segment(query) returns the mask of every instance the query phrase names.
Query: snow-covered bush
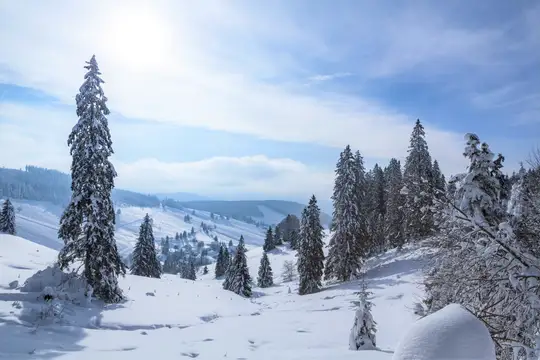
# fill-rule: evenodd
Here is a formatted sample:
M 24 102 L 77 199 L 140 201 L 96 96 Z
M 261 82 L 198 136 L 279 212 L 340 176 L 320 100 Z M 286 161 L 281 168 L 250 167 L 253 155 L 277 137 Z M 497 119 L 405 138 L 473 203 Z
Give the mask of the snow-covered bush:
M 451 303 L 459 303 L 486 324 L 497 347 L 500 360 L 509 358 L 507 349 L 512 349 L 516 354 L 526 352 L 531 357 L 539 345 L 537 337 L 540 330 L 540 267 L 539 254 L 540 229 L 533 224 L 539 224 L 540 216 L 530 211 L 524 211 L 523 207 L 528 203 L 512 204 L 511 209 L 521 209 L 513 214 L 507 214 L 508 181 L 501 171 L 504 158 L 500 154 L 496 159 L 486 143 L 481 143 L 475 134 L 467 134 L 465 153 L 470 162 L 467 173 L 451 182 L 456 188 L 454 200 L 448 197 L 442 200 L 446 205 L 441 225 L 442 235 L 435 243 L 437 250 L 427 274 L 425 284 L 427 297 L 425 301 L 429 313 L 434 312 Z M 520 219 L 526 216 L 531 217 L 526 223 Z
M 488 330 L 483 323 L 463 307 L 457 304 L 450 304 L 442 309 L 419 320 L 408 330 L 398 345 L 393 356 L 392 360 L 496 360 L 495 347 Z
M 85 305 L 88 301 L 88 287 L 85 279 L 74 272 L 69 273 L 63 272 L 56 264 L 39 271 L 27 279 L 20 290 L 24 292 L 46 294 L 54 294 L 55 299 L 63 300 L 67 300 L 79 305 Z

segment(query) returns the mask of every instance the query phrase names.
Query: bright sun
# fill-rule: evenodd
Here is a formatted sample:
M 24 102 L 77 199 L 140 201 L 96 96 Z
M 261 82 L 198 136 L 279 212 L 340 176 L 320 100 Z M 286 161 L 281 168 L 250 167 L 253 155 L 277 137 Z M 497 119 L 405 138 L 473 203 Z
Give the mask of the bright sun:
M 106 39 L 107 50 L 114 60 L 122 63 L 135 71 L 144 71 L 161 66 L 170 54 L 171 50 L 172 37 L 171 30 L 166 24 L 165 20 L 153 9 L 149 8 L 131 8 L 123 7 L 111 12 L 112 15 L 108 22 L 104 35 Z

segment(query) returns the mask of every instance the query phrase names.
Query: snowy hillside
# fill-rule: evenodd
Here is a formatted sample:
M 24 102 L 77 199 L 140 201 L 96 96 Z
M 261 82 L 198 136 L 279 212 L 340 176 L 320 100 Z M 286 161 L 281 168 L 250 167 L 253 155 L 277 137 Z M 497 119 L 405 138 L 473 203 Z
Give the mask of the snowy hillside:
M 119 207 L 121 213 L 117 216 L 116 239 L 120 253 L 124 257 L 128 255 L 135 243 L 141 222 L 145 214 L 149 213 L 153 220 L 155 237 L 157 241 L 166 236 L 173 237 L 177 232 L 190 231 L 193 226 L 197 233 L 197 240 L 207 243 L 213 241 L 213 235 L 217 236 L 220 241 L 228 243 L 231 239 L 235 244 L 243 234 L 247 245 L 261 245 L 264 240 L 264 229 L 260 229 L 253 225 L 232 219 L 228 220 L 212 220 L 208 212 L 196 210 L 194 214 L 191 209 L 180 210 L 176 209 L 165 209 L 154 207 L 147 208 L 130 206 Z M 16 211 L 16 229 L 19 236 L 49 248 L 58 250 L 62 247 L 62 243 L 57 236 L 59 220 L 64 208 L 48 202 L 13 200 Z M 208 224 L 215 224 L 216 228 L 208 235 L 200 230 L 201 222 Z M 185 222 L 183 217 L 187 214 L 191 215 L 191 222 Z
M 11 281 L 18 280 L 20 286 L 34 273 L 53 263 L 56 258 L 55 251 L 19 237 L 0 235 L 0 358 L 13 359 L 101 359 L 130 360 L 155 358 L 170 359 L 216 359 L 220 358 L 269 360 L 282 359 L 390 359 L 399 341 L 416 318 L 411 309 L 420 292 L 416 284 L 421 278 L 420 273 L 422 250 L 407 247 L 401 254 L 391 251 L 369 261 L 367 275 L 374 304 L 373 315 L 378 324 L 377 343 L 379 351 L 348 351 L 348 338 L 353 319 L 359 283 L 353 282 L 330 285 L 319 293 L 303 296 L 296 295 L 297 282 L 282 283 L 281 274 L 284 261 L 295 259 L 295 253 L 284 247 L 270 252 L 270 258 L 277 285 L 266 289 L 254 288 L 254 298 L 246 299 L 221 289 L 221 282 L 212 278 L 211 272 L 195 281 L 186 280 L 167 274 L 161 279 L 151 279 L 128 275 L 119 281 L 129 300 L 122 304 L 103 306 L 96 302 L 90 305 L 60 304 L 54 325 L 47 319 L 39 319 L 39 313 L 47 307 L 36 292 L 22 293 Z M 261 247 L 252 246 L 246 253 L 251 274 L 255 279 L 262 251 Z M 177 216 L 171 212 L 158 212 L 153 214 L 162 225 L 161 231 L 167 231 L 171 219 Z M 124 215 L 134 218 L 140 216 L 146 209 L 129 209 Z M 246 229 L 233 222 L 225 229 L 247 233 Z

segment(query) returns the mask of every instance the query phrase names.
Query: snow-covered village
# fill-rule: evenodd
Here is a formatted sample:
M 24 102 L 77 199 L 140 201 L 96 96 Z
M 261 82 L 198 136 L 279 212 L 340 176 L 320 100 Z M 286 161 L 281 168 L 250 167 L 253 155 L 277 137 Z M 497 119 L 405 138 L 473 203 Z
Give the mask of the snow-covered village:
M 0 359 L 158 359 L 313 360 L 540 360 L 540 98 L 540 6 L 533 2 L 478 1 L 426 2 L 321 1 L 257 2 L 90 1 L 0 1 L 0 89 Z

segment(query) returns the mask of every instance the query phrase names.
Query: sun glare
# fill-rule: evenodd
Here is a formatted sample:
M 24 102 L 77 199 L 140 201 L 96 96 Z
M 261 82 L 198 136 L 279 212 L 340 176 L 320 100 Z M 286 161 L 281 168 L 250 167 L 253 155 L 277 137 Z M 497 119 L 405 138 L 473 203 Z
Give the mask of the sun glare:
M 107 49 L 113 60 L 121 62 L 133 70 L 140 71 L 145 71 L 162 66 L 169 54 L 171 49 L 172 37 L 171 30 L 167 25 L 165 19 L 161 17 L 157 12 L 149 8 L 119 8 L 110 19 L 104 36 L 106 40 Z

